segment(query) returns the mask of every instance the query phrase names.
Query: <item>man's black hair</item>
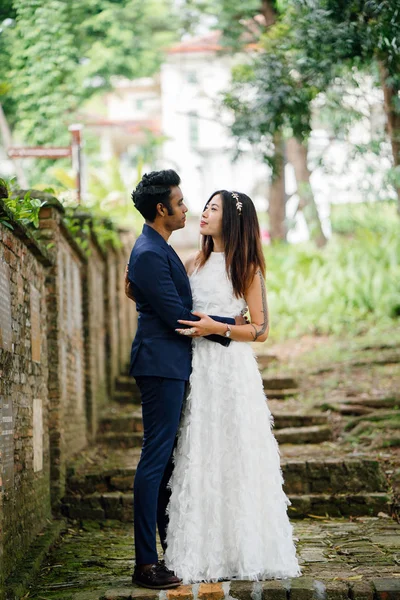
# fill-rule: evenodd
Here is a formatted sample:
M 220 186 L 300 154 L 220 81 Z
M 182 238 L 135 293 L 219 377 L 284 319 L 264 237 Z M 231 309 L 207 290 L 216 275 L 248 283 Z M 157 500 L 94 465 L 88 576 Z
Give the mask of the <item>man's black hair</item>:
M 160 171 L 154 171 L 144 175 L 135 190 L 133 191 L 131 196 L 134 204 L 137 209 L 147 221 L 154 222 L 157 214 L 156 204 L 162 203 L 167 209 L 168 215 L 172 215 L 170 200 L 171 186 L 179 186 L 180 182 L 180 176 L 173 170 L 164 170 Z

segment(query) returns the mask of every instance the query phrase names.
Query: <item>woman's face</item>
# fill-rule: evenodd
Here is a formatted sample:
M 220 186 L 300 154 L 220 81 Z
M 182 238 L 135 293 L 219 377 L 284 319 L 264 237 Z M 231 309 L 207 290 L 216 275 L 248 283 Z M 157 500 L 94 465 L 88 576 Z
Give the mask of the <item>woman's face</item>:
M 221 196 L 217 193 L 206 206 L 202 214 L 200 225 L 200 233 L 203 235 L 208 235 L 214 237 L 221 237 L 222 233 L 222 223 L 223 205 Z

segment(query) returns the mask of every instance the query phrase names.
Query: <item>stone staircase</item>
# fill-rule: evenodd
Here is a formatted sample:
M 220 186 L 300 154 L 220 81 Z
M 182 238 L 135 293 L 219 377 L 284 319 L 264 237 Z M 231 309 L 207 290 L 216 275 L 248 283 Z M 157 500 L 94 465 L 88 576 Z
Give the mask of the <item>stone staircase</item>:
M 140 455 L 142 428 L 139 392 L 134 382 L 130 377 L 122 376 L 117 379 L 114 397 L 102 415 L 96 444 L 84 450 L 68 468 L 67 491 L 62 504 L 62 513 L 69 518 L 68 532 L 54 551 L 48 570 L 43 569 L 40 582 L 32 600 L 68 598 L 72 600 L 400 600 L 400 525 L 391 519 L 393 484 L 389 474 L 394 467 L 386 463 L 382 453 L 364 453 L 359 446 L 343 443 L 343 436 L 349 435 L 367 419 L 385 418 L 388 410 L 394 411 L 399 404 L 386 399 L 377 406 L 374 399 L 354 402 L 348 399 L 333 403 L 323 395 L 324 402 L 311 403 L 304 379 L 300 388 L 294 379 L 287 377 L 264 377 L 264 387 L 275 422 L 274 433 L 279 442 L 285 490 L 291 501 L 288 511 L 298 543 L 297 550 L 303 574 L 300 578 L 259 582 L 239 581 L 190 585 L 167 591 L 146 590 L 132 585 L 131 576 L 134 565 L 133 538 L 133 482 Z M 260 367 L 267 368 L 272 359 L 268 356 Z
M 309 517 L 344 517 L 366 515 L 372 516 L 387 511 L 390 498 L 385 474 L 379 462 L 368 457 L 341 456 L 335 451 L 332 442 L 332 431 L 328 416 L 321 411 L 307 412 L 285 408 L 286 398 L 293 398 L 298 391 L 297 382 L 290 378 L 264 378 L 264 385 L 275 421 L 274 434 L 280 446 L 282 470 L 285 482 L 285 491 L 292 503 L 289 509 L 289 516 L 294 519 Z M 113 401 L 102 415 L 98 436 L 98 446 L 93 449 L 88 461 L 78 461 L 69 468 L 66 494 L 62 503 L 62 512 L 67 518 L 83 520 L 101 520 L 115 519 L 129 523 L 133 517 L 132 494 L 133 482 L 142 442 L 142 428 L 139 391 L 133 379 L 122 375 L 117 379 Z

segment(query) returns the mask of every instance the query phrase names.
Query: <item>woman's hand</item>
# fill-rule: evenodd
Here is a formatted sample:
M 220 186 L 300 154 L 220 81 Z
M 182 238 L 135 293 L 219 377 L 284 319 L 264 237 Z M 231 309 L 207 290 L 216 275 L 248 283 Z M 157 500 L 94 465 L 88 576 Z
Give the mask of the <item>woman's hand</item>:
M 125 274 L 125 295 L 130 299 L 134 301 L 135 301 L 135 298 L 133 293 L 131 284 L 128 278 L 128 265 L 126 265 Z
M 177 333 L 191 337 L 203 337 L 208 335 L 215 334 L 224 335 L 227 326 L 222 323 L 217 322 L 207 315 L 197 311 L 193 311 L 193 315 L 200 317 L 200 320 L 195 322 L 191 321 L 179 320 L 178 322 L 182 324 L 190 326 L 190 329 L 174 329 Z

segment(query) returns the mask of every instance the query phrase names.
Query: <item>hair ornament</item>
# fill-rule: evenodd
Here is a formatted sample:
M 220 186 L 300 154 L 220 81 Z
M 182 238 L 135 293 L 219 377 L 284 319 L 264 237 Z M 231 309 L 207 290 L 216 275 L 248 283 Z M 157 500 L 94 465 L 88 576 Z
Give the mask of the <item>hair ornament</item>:
M 242 202 L 240 202 L 238 194 L 235 192 L 231 192 L 232 197 L 235 199 L 236 203 L 236 208 L 238 212 L 239 215 L 241 215 L 242 207 Z

